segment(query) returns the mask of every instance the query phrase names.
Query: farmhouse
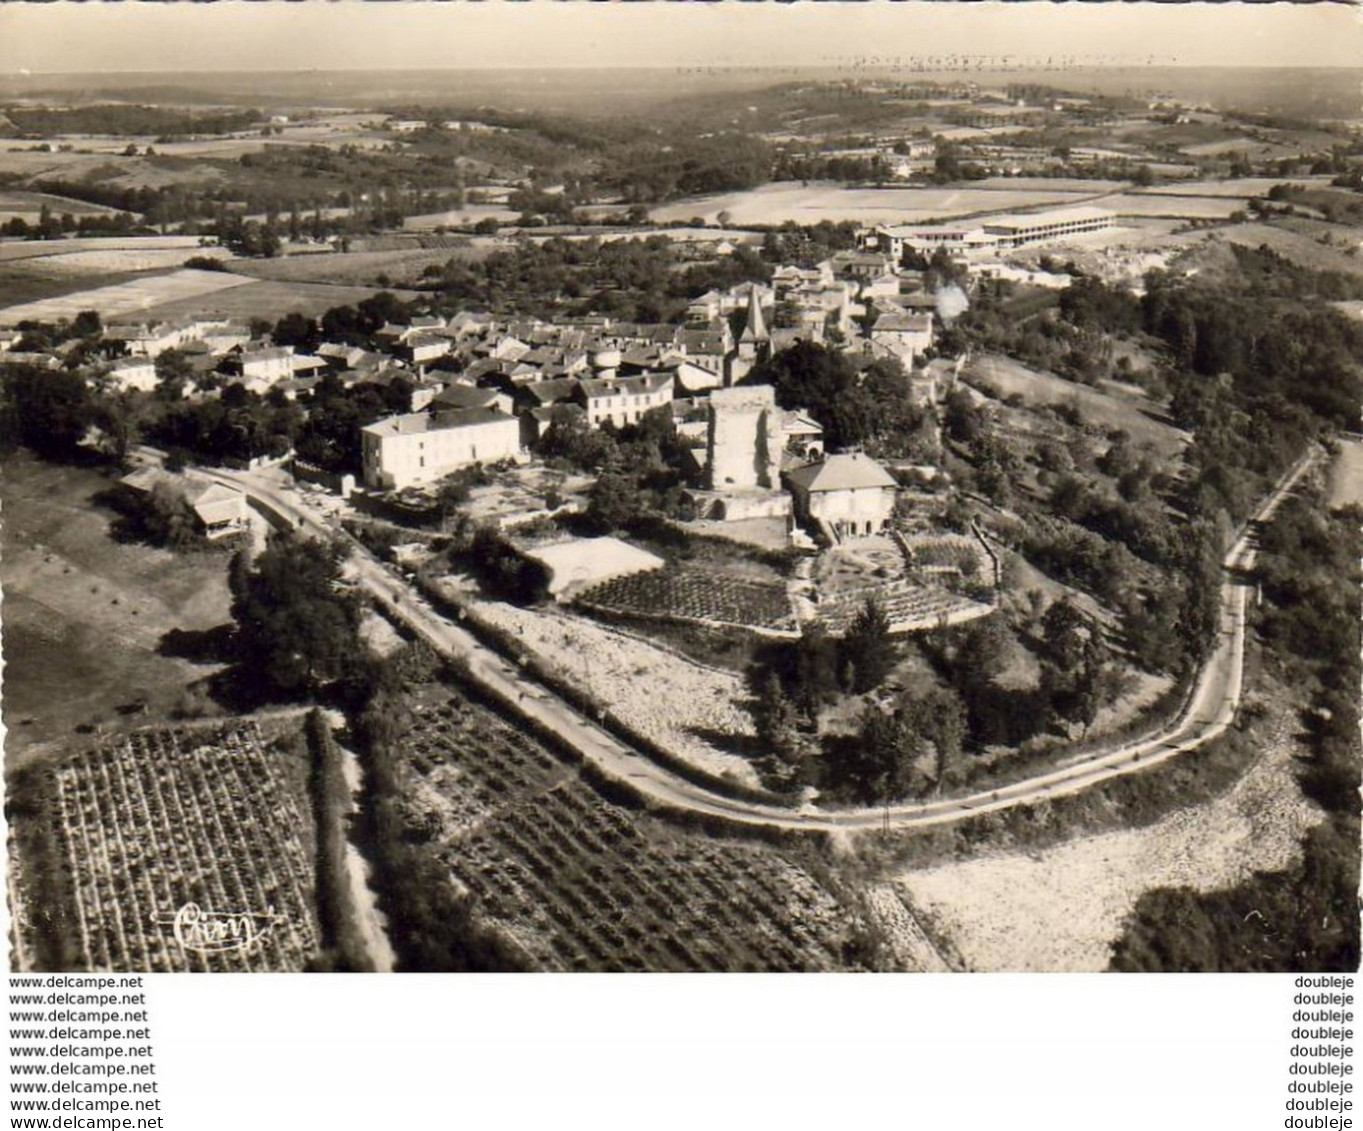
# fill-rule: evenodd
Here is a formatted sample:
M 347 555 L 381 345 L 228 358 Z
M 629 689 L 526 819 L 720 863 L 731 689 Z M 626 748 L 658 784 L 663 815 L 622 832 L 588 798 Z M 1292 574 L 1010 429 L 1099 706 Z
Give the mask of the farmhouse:
M 820 528 L 836 542 L 851 537 L 869 536 L 883 529 L 892 514 L 897 484 L 885 469 L 867 456 L 855 453 L 831 456 L 788 472 L 786 477 L 794 502 L 795 513 L 801 521 Z
M 159 489 L 183 498 L 193 512 L 197 529 L 208 538 L 223 537 L 245 529 L 248 521 L 247 499 L 243 493 L 221 484 L 193 480 L 167 472 L 158 467 L 148 466 L 124 476 L 120 481 L 123 487 L 135 496 L 146 496 Z
M 520 424 L 517 419 L 483 407 L 433 413 L 413 413 L 386 418 L 361 429 L 364 483 L 371 488 L 396 489 L 434 480 L 452 471 L 477 463 L 489 463 L 518 456 L 520 449 Z

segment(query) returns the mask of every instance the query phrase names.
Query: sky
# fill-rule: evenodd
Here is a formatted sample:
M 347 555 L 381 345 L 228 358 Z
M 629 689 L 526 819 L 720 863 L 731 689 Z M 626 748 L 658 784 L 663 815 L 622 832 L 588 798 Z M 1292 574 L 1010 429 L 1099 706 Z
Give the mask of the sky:
M 551 0 L 364 3 L 360 0 L 303 0 L 297 3 L 221 0 L 217 3 L 0 3 L 0 73 L 35 72 L 441 68 L 526 66 L 855 65 L 861 60 L 893 65 L 927 57 L 986 56 L 1032 64 L 1063 58 L 1082 65 L 1358 66 L 1363 58 L 1363 9 L 1341 4 L 978 3 L 974 4 L 815 0 L 791 4 L 765 2 L 681 3 L 672 0 L 626 3 Z

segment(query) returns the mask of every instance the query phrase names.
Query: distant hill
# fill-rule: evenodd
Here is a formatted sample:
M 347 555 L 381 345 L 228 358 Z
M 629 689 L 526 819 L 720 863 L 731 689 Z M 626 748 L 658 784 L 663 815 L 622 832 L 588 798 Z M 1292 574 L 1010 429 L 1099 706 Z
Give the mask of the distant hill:
M 364 107 L 417 102 L 443 105 L 484 106 L 600 116 L 646 112 L 699 95 L 738 94 L 791 83 L 847 80 L 848 72 L 839 68 L 554 68 L 537 71 L 531 83 L 522 69 L 465 70 L 147 73 L 0 76 L 0 101 L 19 98 L 88 101 L 116 97 L 165 105 L 218 106 L 243 102 L 277 109 L 292 106 Z M 914 82 L 975 82 L 984 87 L 1031 83 L 1082 93 L 1152 97 L 1160 95 L 1227 108 L 1316 117 L 1357 117 L 1360 70 L 1339 68 L 1158 67 L 919 71 L 904 67 L 868 68 L 856 72 L 863 81 Z

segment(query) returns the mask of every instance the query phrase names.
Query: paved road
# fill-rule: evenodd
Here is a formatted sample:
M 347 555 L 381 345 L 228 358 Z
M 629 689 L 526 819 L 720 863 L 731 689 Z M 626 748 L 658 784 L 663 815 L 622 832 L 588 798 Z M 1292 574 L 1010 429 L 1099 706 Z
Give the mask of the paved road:
M 1268 519 L 1319 456 L 1313 452 L 1286 475 L 1227 553 L 1218 639 L 1178 716 L 1153 732 L 1091 753 L 1055 769 L 992 791 L 928 802 L 839 811 L 793 810 L 729 798 L 683 779 L 639 754 L 475 639 L 470 633 L 435 612 L 409 584 L 356 543 L 352 560 L 360 584 L 380 606 L 514 710 L 557 733 L 599 771 L 657 805 L 747 826 L 828 832 L 929 827 L 957 822 L 972 816 L 1080 792 L 1098 783 L 1155 766 L 1196 748 L 1223 733 L 1232 723 L 1242 697 L 1247 604 L 1250 587 L 1239 574 L 1255 562 L 1254 526 Z M 240 489 L 292 526 L 319 535 L 334 535 L 336 530 L 258 474 L 204 470 L 203 475 Z

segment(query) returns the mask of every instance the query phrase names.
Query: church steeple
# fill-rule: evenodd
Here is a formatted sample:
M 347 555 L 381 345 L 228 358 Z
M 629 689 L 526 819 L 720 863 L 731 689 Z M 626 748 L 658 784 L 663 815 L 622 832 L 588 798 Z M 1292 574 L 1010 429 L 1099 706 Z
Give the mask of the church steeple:
M 770 338 L 764 322 L 756 283 L 750 284 L 746 322 L 739 340 L 740 345 L 747 344 L 751 347 L 769 343 Z

